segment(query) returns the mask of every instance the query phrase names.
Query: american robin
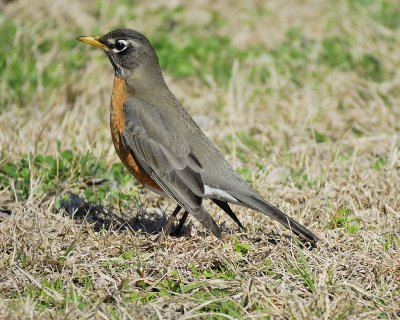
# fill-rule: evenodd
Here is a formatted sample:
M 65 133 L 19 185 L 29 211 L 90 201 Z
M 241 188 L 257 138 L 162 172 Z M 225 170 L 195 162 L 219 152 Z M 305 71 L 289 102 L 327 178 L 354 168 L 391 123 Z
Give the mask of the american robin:
M 185 211 L 178 228 L 182 227 L 189 213 L 217 237 L 221 239 L 221 230 L 204 206 L 203 199 L 210 199 L 223 210 L 243 229 L 242 225 L 227 203 L 243 206 L 263 213 L 276 220 L 304 240 L 313 244 L 319 239 L 309 230 L 267 202 L 242 179 L 227 162 L 219 151 L 198 126 L 169 89 L 163 77 L 156 52 L 147 38 L 139 32 L 128 29 L 120 29 L 108 33 L 100 37 L 92 36 L 82 36 L 77 39 L 104 50 L 114 68 L 115 74 L 111 102 L 111 111 L 110 122 L 112 139 L 117 153 L 124 164 L 141 184 L 162 196 L 168 197 L 178 205 L 161 232 L 160 240 L 163 234 L 168 234 L 175 219 L 182 207 Z

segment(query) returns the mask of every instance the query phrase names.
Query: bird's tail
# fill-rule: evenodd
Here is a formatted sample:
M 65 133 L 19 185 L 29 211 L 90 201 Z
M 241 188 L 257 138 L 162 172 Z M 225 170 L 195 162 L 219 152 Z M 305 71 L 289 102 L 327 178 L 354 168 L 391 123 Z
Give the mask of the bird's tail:
M 302 239 L 310 243 L 311 244 L 315 244 L 319 240 L 317 236 L 305 227 L 293 219 L 288 216 L 280 210 L 262 199 L 260 196 L 254 195 L 245 195 L 247 196 L 240 195 L 236 198 L 246 206 L 267 215 L 277 221 L 293 232 Z

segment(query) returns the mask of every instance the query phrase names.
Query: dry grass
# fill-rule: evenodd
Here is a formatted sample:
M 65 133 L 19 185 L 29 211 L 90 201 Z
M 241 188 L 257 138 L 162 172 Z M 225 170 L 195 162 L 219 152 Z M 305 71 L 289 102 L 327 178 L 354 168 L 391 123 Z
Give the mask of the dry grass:
M 250 210 L 234 208 L 248 230 L 239 234 L 232 223 L 212 206 L 212 211 L 226 231 L 223 241 L 216 240 L 192 220 L 182 238 L 169 237 L 160 247 L 146 248 L 173 205 L 139 189 L 140 207 L 132 201 L 120 209 L 115 202 L 110 210 L 122 218 L 92 210 L 87 217 L 64 215 L 56 208 L 56 196 L 70 191 L 80 193 L 80 185 L 67 178 L 55 192 L 38 192 L 46 178 L 38 176 L 32 177 L 27 198 L 20 200 L 15 182 L 0 192 L 0 312 L 1 318 L 158 318 L 162 319 L 219 318 L 394 319 L 400 317 L 400 159 L 399 140 L 400 106 L 400 29 L 395 17 L 400 11 L 397 1 L 310 1 L 231 3 L 223 1 L 204 1 L 175 10 L 180 1 L 140 1 L 133 6 L 120 2 L 43 1 L 0 1 L 0 31 L 11 23 L 15 25 L 15 35 L 5 44 L 9 49 L 1 52 L 5 70 L 0 83 L 0 174 L 5 163 L 14 163 L 26 155 L 58 155 L 56 140 L 79 156 L 89 152 L 99 159 L 104 159 L 107 168 L 119 161 L 111 145 L 108 128 L 108 108 L 113 74 L 108 62 L 99 52 L 71 42 L 79 34 L 104 33 L 118 26 L 135 28 L 158 40 L 162 29 L 175 45 L 204 37 L 228 37 L 231 45 L 214 49 L 239 53 L 229 61 L 228 79 L 208 71 L 183 78 L 175 74 L 178 65 L 166 64 L 166 77 L 170 87 L 209 135 L 223 150 L 229 160 L 265 197 L 317 233 L 322 238 L 318 248 L 311 250 L 302 247 L 292 239 L 283 237 L 278 243 L 271 242 L 271 232 L 288 234 L 278 224 Z M 344 47 L 328 50 L 327 39 L 346 38 Z M 188 61 L 195 66 L 203 61 L 182 54 L 177 64 Z M 378 69 L 369 70 L 377 64 L 363 65 L 366 53 L 378 61 Z M 23 66 L 33 63 L 33 69 L 11 69 L 14 60 Z M 138 188 L 132 180 L 122 188 L 125 193 Z M 288 41 L 288 31 L 295 34 Z M 50 48 L 42 51 L 45 42 Z

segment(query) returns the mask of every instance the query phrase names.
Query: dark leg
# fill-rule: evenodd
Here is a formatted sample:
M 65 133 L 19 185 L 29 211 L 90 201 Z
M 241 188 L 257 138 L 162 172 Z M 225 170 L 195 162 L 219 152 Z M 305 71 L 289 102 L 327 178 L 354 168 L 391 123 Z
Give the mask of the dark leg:
M 240 228 L 244 230 L 245 229 L 235 214 L 230 207 L 228 203 L 217 199 L 212 199 L 212 201 L 216 204 L 225 212 L 237 223 Z
M 181 218 L 177 227 L 173 232 L 174 237 L 175 236 L 177 236 L 181 235 L 182 231 L 183 228 L 187 218 L 189 214 L 189 212 L 187 211 L 185 211 Z
M 161 232 L 157 238 L 156 238 L 155 242 L 159 243 L 162 242 L 166 235 L 169 235 L 171 228 L 177 216 L 177 215 L 181 209 L 181 206 L 178 205 L 173 212 L 165 225 L 162 229 Z

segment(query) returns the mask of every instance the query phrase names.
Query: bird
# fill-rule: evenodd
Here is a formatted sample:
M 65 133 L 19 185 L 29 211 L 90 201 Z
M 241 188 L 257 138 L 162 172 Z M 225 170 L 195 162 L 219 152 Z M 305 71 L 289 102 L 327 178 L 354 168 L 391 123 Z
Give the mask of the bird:
M 171 91 L 165 82 L 156 52 L 149 40 L 140 32 L 130 29 L 117 29 L 100 36 L 79 36 L 77 40 L 104 50 L 114 69 L 114 79 L 111 100 L 110 121 L 111 135 L 117 154 L 130 173 L 144 186 L 161 196 L 171 199 L 177 206 L 162 229 L 157 241 L 163 240 L 165 235 L 169 234 L 176 218 L 182 207 L 184 212 L 177 229 L 181 230 L 189 214 L 193 215 L 202 225 L 220 240 L 222 235 L 220 228 L 210 214 L 204 203 L 204 199 L 210 199 L 233 219 L 241 229 L 245 228 L 232 210 L 229 204 L 242 206 L 262 213 L 279 222 L 294 233 L 302 240 L 313 245 L 319 240 L 315 234 L 268 202 L 250 186 L 241 177 L 226 160 L 222 154 L 196 123 Z

